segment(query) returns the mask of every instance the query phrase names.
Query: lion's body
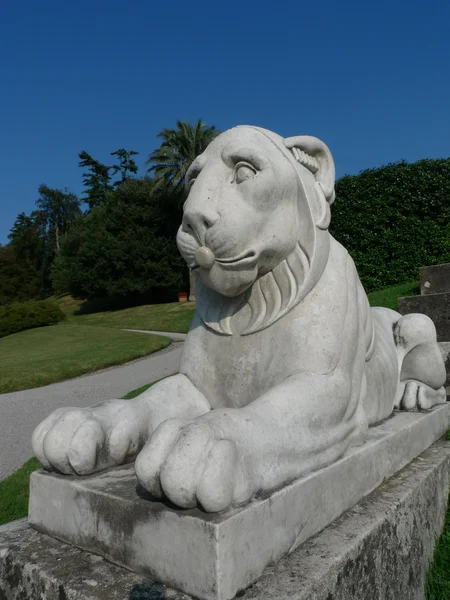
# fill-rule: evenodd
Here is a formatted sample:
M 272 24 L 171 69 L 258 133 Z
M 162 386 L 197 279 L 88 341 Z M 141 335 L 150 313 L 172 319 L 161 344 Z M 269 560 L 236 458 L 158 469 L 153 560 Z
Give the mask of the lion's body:
M 393 311 L 373 313 L 359 279 L 353 262 L 344 248 L 331 237 L 330 257 L 319 281 L 307 296 L 286 315 L 265 329 L 249 336 L 241 335 L 226 336 L 218 334 L 205 326 L 198 315 L 194 319 L 183 353 L 180 369 L 208 399 L 213 408 L 238 407 L 245 406 L 288 378 L 301 373 L 327 376 L 341 365 L 353 370 L 353 377 L 358 383 L 351 392 L 354 397 L 317 399 L 317 403 L 343 402 L 342 410 L 346 413 L 347 405 L 363 403 L 369 424 L 382 420 L 392 412 L 399 379 L 398 359 L 391 325 L 401 317 Z M 380 388 L 380 380 L 386 383 Z
M 179 374 L 159 382 L 133 401 L 113 401 L 84 409 L 63 409 L 54 413 L 37 428 L 33 436 L 33 448 L 41 464 L 67 474 L 86 474 L 136 459 L 136 473 L 140 483 L 156 497 L 166 496 L 179 507 L 192 507 L 198 503 L 208 511 L 217 511 L 249 500 L 255 493 L 270 490 L 338 459 L 351 445 L 363 443 L 368 426 L 387 418 L 395 407 L 419 411 L 445 401 L 445 369 L 436 340 L 434 324 L 424 315 L 401 315 L 387 309 L 371 309 L 354 264 L 346 250 L 329 235 L 330 205 L 334 199 L 334 164 L 328 148 L 319 140 L 306 136 L 284 139 L 271 132 L 253 127 L 239 127 L 220 134 L 192 164 L 186 176 L 188 195 L 176 242 L 189 267 L 198 273 L 197 311 L 184 348 Z

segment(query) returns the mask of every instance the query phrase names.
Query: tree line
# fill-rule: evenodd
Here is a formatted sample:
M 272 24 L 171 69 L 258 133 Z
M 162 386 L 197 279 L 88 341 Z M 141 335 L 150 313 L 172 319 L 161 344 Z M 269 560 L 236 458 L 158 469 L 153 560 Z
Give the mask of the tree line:
M 0 305 L 18 300 L 37 299 L 68 292 L 78 297 L 93 299 L 115 299 L 132 303 L 173 300 L 177 291 L 188 290 L 188 272 L 176 248 L 175 237 L 181 219 L 183 179 L 188 167 L 219 132 L 198 120 L 194 125 L 179 120 L 174 129 L 163 129 L 159 135 L 161 145 L 149 155 L 144 176 L 139 176 L 135 151 L 121 148 L 111 153 L 113 164 L 105 166 L 84 150 L 78 154 L 84 188 L 82 199 L 69 191 L 52 188 L 44 184 L 39 186 L 35 209 L 29 214 L 19 213 L 11 229 L 8 244 L 0 247 Z M 362 281 L 368 291 L 417 279 L 419 266 L 450 262 L 450 159 L 427 159 L 411 163 L 403 161 L 342 178 L 336 182 L 336 200 L 332 208 L 331 232 L 349 251 L 355 261 Z
M 219 132 L 199 120 L 192 125 L 179 120 L 175 129 L 163 129 L 159 135 L 162 144 L 151 153 L 146 162 L 147 172 L 140 178 L 135 160 L 138 152 L 122 148 L 110 153 L 114 160 L 112 165 L 103 164 L 84 150 L 78 155 L 84 189 L 82 199 L 68 190 L 52 188 L 45 184 L 39 186 L 35 209 L 29 215 L 23 212 L 18 215 L 8 236 L 9 243 L 0 247 L 0 305 L 18 300 L 37 299 L 68 292 L 83 298 L 97 298 L 114 297 L 130 301 L 165 299 L 181 289 L 186 289 L 188 274 L 176 247 L 175 236 L 181 218 L 182 184 L 186 170 L 192 161 Z

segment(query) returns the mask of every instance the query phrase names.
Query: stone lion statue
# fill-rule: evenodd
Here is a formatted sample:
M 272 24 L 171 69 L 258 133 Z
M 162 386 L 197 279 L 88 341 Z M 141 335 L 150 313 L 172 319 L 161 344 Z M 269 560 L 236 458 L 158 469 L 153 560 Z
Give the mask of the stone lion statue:
M 186 177 L 187 198 L 176 242 L 190 269 L 197 273 L 197 310 L 184 347 L 179 373 L 158 383 L 132 401 L 112 400 L 87 409 L 69 408 L 57 410 L 38 426 L 33 435 L 34 453 L 45 467 L 69 475 L 86 475 L 134 460 L 138 482 L 156 498 L 166 497 L 180 508 L 199 507 L 213 513 L 248 501 L 257 494 L 267 492 L 338 459 L 353 445 L 363 444 L 368 427 L 389 417 L 394 409 L 427 410 L 446 400 L 443 385 L 447 376 L 431 319 L 418 313 L 404 316 L 385 308 L 371 308 L 350 255 L 328 232 L 335 177 L 333 158 L 325 143 L 311 136 L 286 138 L 258 127 L 240 126 L 219 135 L 190 167 Z

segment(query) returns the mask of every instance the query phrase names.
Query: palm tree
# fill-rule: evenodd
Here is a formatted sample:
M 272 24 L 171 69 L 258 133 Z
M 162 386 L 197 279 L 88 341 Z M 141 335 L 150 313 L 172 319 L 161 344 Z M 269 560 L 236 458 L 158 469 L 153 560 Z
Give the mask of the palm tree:
M 161 146 L 150 154 L 146 164 L 151 165 L 147 171 L 153 174 L 156 186 L 168 184 L 178 192 L 181 191 L 185 175 L 190 165 L 196 157 L 204 151 L 209 144 L 220 132 L 214 126 L 208 127 L 202 120 L 198 120 L 192 125 L 185 121 L 177 121 L 176 129 L 164 129 L 159 133 L 158 138 L 163 140 Z
M 204 151 L 209 144 L 220 132 L 213 126 L 209 127 L 199 119 L 193 126 L 186 121 L 177 121 L 176 129 L 163 129 L 157 137 L 163 140 L 160 147 L 151 153 L 146 163 L 150 165 L 148 172 L 153 174 L 156 188 L 166 186 L 173 189 L 176 203 L 181 208 L 183 184 L 187 170 L 196 157 Z M 190 284 L 189 301 L 195 301 L 195 273 L 190 272 Z

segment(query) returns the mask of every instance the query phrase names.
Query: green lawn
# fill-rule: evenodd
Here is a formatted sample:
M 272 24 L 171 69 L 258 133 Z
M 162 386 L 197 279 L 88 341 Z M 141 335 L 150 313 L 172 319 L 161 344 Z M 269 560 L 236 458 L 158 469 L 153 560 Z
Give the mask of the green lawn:
M 171 340 L 166 337 L 120 331 L 103 327 L 92 327 L 70 322 L 53 326 L 34 329 L 21 332 L 0 339 L 0 393 L 32 388 L 63 380 L 145 356 L 170 344 Z
M 41 466 L 36 458 L 30 458 L 20 469 L 4 480 L 0 482 L 0 526 L 9 522 L 26 517 L 28 513 L 29 487 L 29 482 L 30 474 Z
M 398 297 L 411 296 L 420 294 L 420 288 L 419 283 L 415 281 L 387 288 L 369 293 L 368 296 L 371 306 L 377 306 L 390 308 L 397 311 L 398 309 L 398 305 L 397 301 Z
M 62 311 L 66 314 L 67 318 L 71 318 L 79 311 L 81 307 L 86 301 L 73 298 L 70 294 L 67 294 L 56 297 L 54 296 L 48 299 L 56 301 L 58 303 Z
M 195 303 L 186 302 L 182 303 L 178 302 L 174 303 L 147 305 L 139 306 L 120 310 L 95 313 L 83 315 L 77 315 L 69 316 L 71 322 L 82 325 L 88 325 L 101 327 L 139 329 L 172 332 L 187 332 L 195 311 Z
M 136 389 L 129 392 L 124 396 L 123 395 L 123 399 L 129 400 L 135 398 L 144 392 L 160 380 L 157 380 L 149 384 L 146 384 Z

